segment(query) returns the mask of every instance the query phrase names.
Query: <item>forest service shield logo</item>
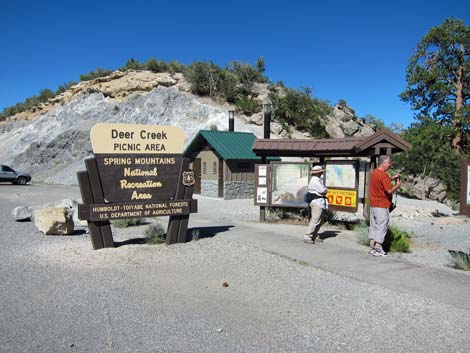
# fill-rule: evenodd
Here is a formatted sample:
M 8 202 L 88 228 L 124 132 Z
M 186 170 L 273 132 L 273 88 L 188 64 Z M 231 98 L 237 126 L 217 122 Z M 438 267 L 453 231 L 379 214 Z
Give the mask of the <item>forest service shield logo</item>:
M 195 184 L 195 178 L 194 171 L 187 171 L 183 172 L 183 185 L 187 186 L 191 186 Z

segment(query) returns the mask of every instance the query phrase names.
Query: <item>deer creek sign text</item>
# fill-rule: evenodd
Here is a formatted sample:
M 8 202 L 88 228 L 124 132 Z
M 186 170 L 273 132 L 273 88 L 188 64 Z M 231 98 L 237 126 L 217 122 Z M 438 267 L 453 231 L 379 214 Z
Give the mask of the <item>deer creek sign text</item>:
M 122 124 L 103 124 L 96 124 L 91 131 L 91 140 L 101 180 L 106 201 L 111 202 L 131 202 L 169 200 L 174 196 L 180 174 L 184 136 L 183 131 L 179 128 L 171 126 L 132 125 Z
M 146 129 L 141 129 L 138 133 L 138 137 L 145 143 L 137 142 L 120 142 L 123 140 L 130 140 L 132 141 L 135 137 L 136 131 L 120 131 L 117 129 L 111 129 L 111 138 L 119 142 L 113 143 L 113 151 L 123 151 L 127 152 L 132 151 L 142 152 L 140 151 L 153 152 L 163 152 L 167 150 L 164 143 L 159 141 L 168 140 L 167 132 L 164 131 L 154 132 L 147 131 Z M 160 142 L 154 142 L 155 140 Z

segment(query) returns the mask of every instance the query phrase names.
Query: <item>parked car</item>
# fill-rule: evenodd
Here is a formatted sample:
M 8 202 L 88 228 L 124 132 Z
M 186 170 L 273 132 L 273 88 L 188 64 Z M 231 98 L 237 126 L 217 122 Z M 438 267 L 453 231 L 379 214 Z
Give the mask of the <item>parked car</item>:
M 20 185 L 24 185 L 28 182 L 31 181 L 31 175 L 27 173 L 19 171 L 16 171 L 10 167 L 5 165 L 0 165 L 0 182 L 11 182 L 11 183 Z

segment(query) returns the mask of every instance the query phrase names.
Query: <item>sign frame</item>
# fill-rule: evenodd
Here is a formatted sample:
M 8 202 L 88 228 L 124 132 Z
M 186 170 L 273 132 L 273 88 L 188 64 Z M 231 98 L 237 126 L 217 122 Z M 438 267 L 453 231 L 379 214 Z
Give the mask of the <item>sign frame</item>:
M 255 164 L 255 181 L 254 204 L 257 206 L 270 206 L 271 200 L 271 193 L 269 192 L 271 183 L 271 164 Z
M 460 203 L 459 214 L 464 215 L 470 216 L 470 158 L 465 160 L 461 160 L 460 165 Z
M 347 160 L 343 159 L 339 160 L 335 159 L 325 161 L 325 184 L 329 190 L 327 197 L 328 197 L 328 208 L 335 211 L 339 211 L 352 213 L 356 213 L 358 209 L 358 199 L 359 197 L 358 190 L 360 171 L 360 161 L 356 159 L 352 160 Z M 328 167 L 333 165 L 351 165 L 354 169 L 355 174 L 354 181 L 354 187 L 344 187 L 332 185 L 329 184 L 327 173 Z M 350 206 L 346 206 L 348 198 L 349 196 L 355 202 Z M 341 205 L 336 203 L 340 202 L 338 197 L 342 198 L 341 199 Z M 336 202 L 334 201 L 339 200 Z
M 77 175 L 83 202 L 78 208 L 79 219 L 87 221 L 90 231 L 93 250 L 115 246 L 109 221 L 113 219 L 157 217 L 162 216 L 170 216 L 168 226 L 166 244 L 186 242 L 186 237 L 189 214 L 197 212 L 197 200 L 192 199 L 194 184 L 194 171 L 189 170 L 189 159 L 182 157 L 184 134 L 182 129 L 172 126 L 100 123 L 91 128 L 90 135 L 94 156 L 85 160 L 86 171 L 79 171 Z M 129 148 L 134 149 L 137 153 L 130 153 Z M 138 158 L 144 161 L 138 163 Z
M 270 165 L 269 185 L 268 188 L 269 201 L 270 201 L 268 206 L 274 208 L 306 208 L 310 206 L 305 202 L 303 198 L 304 194 L 308 191 L 308 184 L 310 180 L 310 174 L 311 162 L 284 162 L 272 162 Z M 300 201 L 298 204 L 291 204 L 273 203 L 273 194 L 274 180 L 273 182 L 274 167 L 278 165 L 299 165 L 307 167 L 307 184 L 303 186 L 305 189 L 305 193 L 302 194 L 300 198 L 295 195 L 291 194 L 294 196 Z M 297 190 L 298 193 L 301 189 Z

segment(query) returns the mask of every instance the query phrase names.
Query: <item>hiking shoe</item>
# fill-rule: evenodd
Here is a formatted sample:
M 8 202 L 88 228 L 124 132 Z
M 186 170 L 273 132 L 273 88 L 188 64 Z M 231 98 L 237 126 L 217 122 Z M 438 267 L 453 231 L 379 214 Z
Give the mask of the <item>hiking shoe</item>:
M 372 247 L 370 248 L 368 253 L 372 255 L 374 255 L 376 251 L 376 249 Z
M 304 243 L 313 244 L 315 244 L 315 241 L 311 239 L 304 238 Z
M 389 256 L 388 252 L 387 254 L 383 249 L 375 249 L 375 252 L 372 254 L 375 256 Z

